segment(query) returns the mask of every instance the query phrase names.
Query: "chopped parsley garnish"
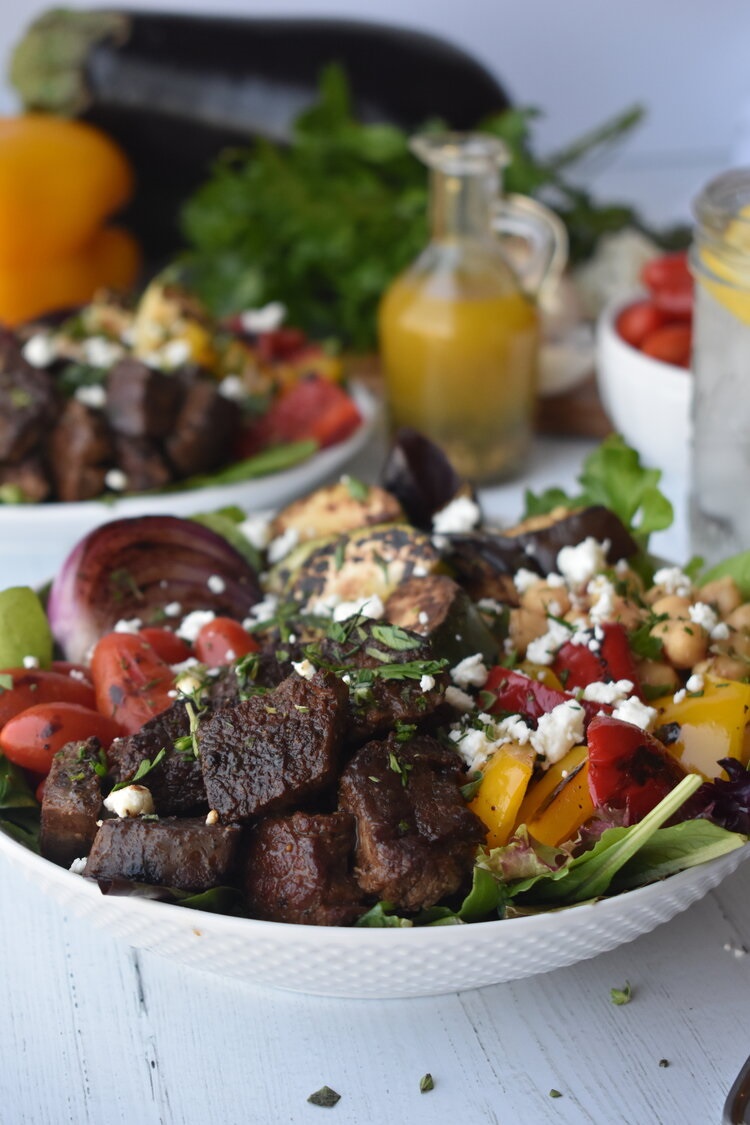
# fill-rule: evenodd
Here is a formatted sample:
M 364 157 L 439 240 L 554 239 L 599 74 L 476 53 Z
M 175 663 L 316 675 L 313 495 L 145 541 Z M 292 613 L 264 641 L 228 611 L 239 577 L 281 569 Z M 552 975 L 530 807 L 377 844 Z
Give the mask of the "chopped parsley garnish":
M 335 547 L 334 556 L 334 567 L 337 572 L 342 569 L 345 559 L 345 553 L 347 544 L 345 540 L 342 539 Z
M 111 792 L 115 792 L 124 788 L 132 784 L 138 783 L 160 764 L 166 755 L 166 751 L 164 747 L 154 756 L 153 760 L 145 758 L 141 761 L 135 773 L 130 779 L 119 782 L 113 786 Z
M 419 1084 L 419 1088 L 421 1093 L 431 1092 L 434 1088 L 434 1080 L 431 1074 L 428 1072 L 421 1077 Z
M 552 1087 L 549 1092 L 549 1098 L 560 1098 L 564 1095 L 558 1090 Z
M 632 987 L 627 980 L 623 988 L 612 988 L 610 992 L 611 1003 L 618 1006 L 624 1005 L 630 1002 L 632 994 Z
M 348 475 L 344 478 L 344 482 L 351 498 L 358 502 L 363 502 L 367 500 L 370 491 L 369 486 L 357 478 Z
M 471 780 L 462 786 L 460 790 L 462 796 L 467 803 L 473 800 L 478 792 L 483 780 L 483 774 L 476 770 L 471 776 Z
M 408 784 L 409 774 L 414 764 L 405 762 L 398 757 L 393 751 L 390 751 L 388 756 L 390 769 L 401 777 L 402 785 L 405 788 Z
M 371 628 L 371 634 L 374 640 L 394 651 L 407 651 L 421 647 L 422 639 L 410 634 L 397 625 L 375 624 Z
M 0 673 L 0 692 L 7 690 L 12 690 L 14 686 L 13 677 L 11 674 L 5 673 Z
M 660 1068 L 666 1068 L 670 1066 L 670 1061 L 665 1058 L 660 1059 L 658 1064 Z
M 400 721 L 396 721 L 394 730 L 396 741 L 401 742 L 407 742 L 411 740 L 417 732 L 417 728 L 416 724 Z
M 326 1084 L 317 1091 L 311 1094 L 307 1099 L 308 1102 L 315 1105 L 328 1108 L 335 1106 L 342 1096 Z
M 667 615 L 650 614 L 647 620 L 628 634 L 629 645 L 634 655 L 642 659 L 648 659 L 658 661 L 662 658 L 663 648 L 663 643 L 660 638 L 651 636 L 651 631 L 655 625 L 667 619 Z

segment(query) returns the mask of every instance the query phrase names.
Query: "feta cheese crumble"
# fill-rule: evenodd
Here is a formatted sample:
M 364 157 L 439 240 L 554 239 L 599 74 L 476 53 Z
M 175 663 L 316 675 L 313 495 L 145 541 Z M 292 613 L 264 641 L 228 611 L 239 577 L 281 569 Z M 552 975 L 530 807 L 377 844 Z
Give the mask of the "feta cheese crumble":
M 459 688 L 452 685 L 446 688 L 445 697 L 446 701 L 457 710 L 464 712 L 469 712 L 475 710 L 475 702 L 473 698 L 465 692 Z
M 274 514 L 270 512 L 259 512 L 249 516 L 238 525 L 238 529 L 241 533 L 256 550 L 263 551 L 268 545 L 270 538 L 270 527 Z
M 39 667 L 39 660 L 36 656 L 30 655 L 25 655 L 22 662 L 24 668 L 29 669 L 35 669 Z
M 421 690 L 424 692 L 428 692 L 434 688 L 436 682 L 434 676 L 427 674 L 423 674 L 420 679 L 419 685 Z
M 481 511 L 477 503 L 468 496 L 457 496 L 433 516 L 432 524 L 434 532 L 440 535 L 465 532 L 472 530 L 481 523 Z
M 531 641 L 527 647 L 526 656 L 529 661 L 543 665 L 551 665 L 559 649 L 572 638 L 571 630 L 559 621 L 549 620 L 547 633 Z
M 575 746 L 584 742 L 584 721 L 585 713 L 583 707 L 576 700 L 567 700 L 555 707 L 549 712 L 540 716 L 536 730 L 531 733 L 530 742 L 536 753 L 545 759 L 545 768 L 561 759 Z
M 295 672 L 303 678 L 309 681 L 313 678 L 316 672 L 315 666 L 306 658 L 298 662 L 292 662 L 292 666 Z
M 42 368 L 51 365 L 57 358 L 58 352 L 55 337 L 46 333 L 32 335 L 22 348 L 22 356 L 31 366 Z
M 678 566 L 660 568 L 654 575 L 653 584 L 662 588 L 666 594 L 684 597 L 689 597 L 692 593 L 692 583 L 690 579 Z
M 272 565 L 280 561 L 290 553 L 297 545 L 299 541 L 299 533 L 297 529 L 293 527 L 289 527 L 279 536 L 271 541 L 268 545 L 268 560 Z
M 616 706 L 631 696 L 634 686 L 632 681 L 625 679 L 614 682 L 591 682 L 584 689 L 582 698 L 586 701 L 600 704 Z
M 222 593 L 226 590 L 226 582 L 221 576 L 214 574 L 209 577 L 206 584 L 210 592 L 218 595 Z
M 74 393 L 74 398 L 86 406 L 92 409 L 100 409 L 104 407 L 106 403 L 106 390 L 100 383 L 86 386 L 79 386 Z
M 561 549 L 557 557 L 557 567 L 570 589 L 579 589 L 586 586 L 595 575 L 607 567 L 607 553 L 611 545 L 609 539 L 600 542 L 592 537 L 588 537 L 576 546 L 566 546 Z
M 178 617 L 182 612 L 182 607 L 181 603 L 177 601 L 174 601 L 167 604 L 164 608 L 164 612 L 167 617 Z
M 481 653 L 477 653 L 463 659 L 452 669 L 450 674 L 453 681 L 459 688 L 477 687 L 482 688 L 488 677 L 488 670 L 485 665 Z
M 360 616 L 374 620 L 382 618 L 385 613 L 385 606 L 381 599 L 376 593 L 363 599 L 345 602 L 339 602 L 334 606 L 332 614 L 334 621 L 341 622 L 355 616 Z
M 252 334 L 257 334 L 275 331 L 281 326 L 287 314 L 286 306 L 277 300 L 258 308 L 245 310 L 240 315 L 240 321 L 243 331 Z
M 218 384 L 218 393 L 227 400 L 236 402 L 241 401 L 248 397 L 248 391 L 242 378 L 237 375 L 231 374 L 224 377 Z
M 541 575 L 527 568 L 522 567 L 513 575 L 513 580 L 516 591 L 521 595 L 523 595 L 536 585 L 542 581 Z
M 208 610 L 204 611 L 200 610 L 194 610 L 185 617 L 176 631 L 178 636 L 190 643 L 195 643 L 199 633 L 204 626 L 215 618 L 215 612 Z
M 94 367 L 106 369 L 111 367 L 121 359 L 125 353 L 121 345 L 109 340 L 103 336 L 96 336 L 83 340 L 82 345 L 83 355 L 86 363 Z
M 130 619 L 120 619 L 115 623 L 113 631 L 117 633 L 134 634 L 138 634 L 142 626 L 142 620 L 138 617 Z
M 686 688 L 689 693 L 697 693 L 704 690 L 705 682 L 703 676 L 698 673 L 693 673 L 688 679 L 686 683 Z
M 137 784 L 131 784 L 109 794 L 104 801 L 104 808 L 122 818 L 144 815 L 151 815 L 155 812 L 155 808 L 151 792 L 147 787 Z
M 127 476 L 124 471 L 118 468 L 111 468 L 106 473 L 104 479 L 105 486 L 114 491 L 121 492 L 127 488 L 128 482 Z
M 75 858 L 70 865 L 69 870 L 72 873 L 81 875 L 84 873 L 87 861 L 87 857 L 81 857 L 79 858 Z
M 620 703 L 613 711 L 613 717 L 622 721 L 630 723 L 647 731 L 653 725 L 658 713 L 656 709 L 648 706 L 636 697 L 632 696 Z
M 712 607 L 706 603 L 702 602 L 696 602 L 688 607 L 688 611 L 691 622 L 703 628 L 710 635 L 720 619 Z

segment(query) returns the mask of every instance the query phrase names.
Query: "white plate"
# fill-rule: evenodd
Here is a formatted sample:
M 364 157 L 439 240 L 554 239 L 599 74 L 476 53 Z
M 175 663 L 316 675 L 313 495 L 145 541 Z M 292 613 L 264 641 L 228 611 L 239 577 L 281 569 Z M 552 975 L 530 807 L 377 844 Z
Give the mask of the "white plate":
M 665 922 L 706 894 L 750 856 L 750 845 L 657 883 L 609 899 L 528 917 L 458 926 L 405 929 L 365 929 L 291 925 L 217 915 L 141 899 L 102 895 L 97 885 L 38 856 L 0 831 L 0 854 L 61 905 L 129 943 L 194 968 L 253 983 L 300 992 L 339 997 L 390 998 L 438 994 L 476 988 L 550 971 L 591 957 L 625 943 Z
M 190 515 L 236 504 L 248 512 L 281 506 L 335 476 L 364 448 L 372 434 L 381 409 L 379 401 L 360 384 L 354 384 L 350 390 L 363 418 L 362 424 L 351 437 L 282 472 L 240 483 L 205 487 L 189 491 L 125 498 L 106 503 L 98 501 L 0 506 L 0 587 L 22 582 L 33 585 L 44 583 L 77 542 L 95 527 L 116 518 L 150 514 Z

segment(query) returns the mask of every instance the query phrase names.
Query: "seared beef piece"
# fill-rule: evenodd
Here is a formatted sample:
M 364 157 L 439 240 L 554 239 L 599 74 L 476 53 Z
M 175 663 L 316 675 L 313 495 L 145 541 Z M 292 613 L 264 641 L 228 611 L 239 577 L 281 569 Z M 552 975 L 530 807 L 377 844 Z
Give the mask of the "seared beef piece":
M 24 499 L 31 502 L 40 502 L 47 499 L 51 490 L 51 485 L 49 473 L 39 456 L 32 455 L 17 463 L 0 466 L 0 486 L 8 486 L 19 489 Z
M 365 909 L 362 892 L 351 874 L 355 836 L 355 819 L 343 811 L 327 815 L 313 815 L 297 812 L 288 817 L 264 819 L 253 832 L 247 857 L 245 887 L 249 909 L 253 916 L 272 921 L 313 925 L 346 925 L 352 923 Z
M 167 435 L 173 427 L 183 394 L 179 381 L 173 376 L 151 368 L 137 359 L 130 357 L 121 360 L 110 369 L 107 379 L 107 413 L 111 426 L 117 433 L 134 437 L 161 438 Z
M 156 811 L 161 816 L 181 816 L 208 810 L 200 764 L 192 755 L 174 750 L 174 742 L 189 733 L 189 719 L 184 703 L 177 700 L 169 709 L 149 720 L 137 733 L 114 740 L 109 751 L 110 770 L 116 782 L 126 781 L 132 778 L 142 761 L 147 758 L 152 761 L 163 747 L 167 753 L 157 767 L 150 771 L 145 782 L 152 794 Z
M 487 830 L 466 805 L 458 787 L 465 781 L 465 771 L 456 753 L 430 737 L 418 737 L 407 743 L 399 743 L 393 735 L 384 741 L 368 743 L 358 751 L 342 775 L 339 792 L 340 806 L 357 818 L 356 877 L 363 890 L 395 904 L 400 910 L 415 911 L 432 905 L 459 890 L 469 880 L 477 846 L 485 840 Z
M 93 766 L 99 764 L 101 745 L 98 739 L 92 737 L 85 741 L 68 743 L 55 755 L 45 784 L 41 813 L 41 851 L 43 856 L 62 866 L 69 867 L 73 860 L 87 855 L 97 831 L 97 820 L 100 814 L 102 799 L 100 780 Z
M 376 674 L 370 683 L 356 690 L 356 674 L 352 675 L 347 732 L 347 744 L 356 746 L 379 734 L 386 734 L 397 722 L 418 723 L 429 717 L 443 701 L 443 692 L 449 681 L 446 673 L 436 673 L 434 689 L 423 691 L 420 686 L 421 677 L 388 679 Z M 412 640 L 413 648 L 395 650 L 372 634 L 380 622 L 364 621 L 349 629 L 346 641 L 324 640 L 320 645 L 321 655 L 326 664 L 348 668 L 382 670 L 388 665 L 396 665 L 413 661 L 422 662 L 435 659 L 429 641 L 419 635 L 402 630 L 401 635 Z M 381 653 L 382 659 L 372 656 L 373 652 Z
M 205 824 L 205 818 L 146 820 L 136 817 L 105 820 L 97 832 L 85 869 L 85 876 L 99 880 L 128 880 L 172 887 L 187 891 L 198 892 L 230 883 L 234 877 L 238 849 L 243 832 L 238 825 Z
M 216 381 L 203 375 L 189 383 L 172 431 L 166 439 L 165 446 L 168 457 L 181 476 L 210 471 L 227 462 L 231 457 L 232 444 L 241 420 L 241 412 L 238 405 L 223 397 L 218 391 Z
M 144 491 L 163 487 L 173 479 L 174 474 L 162 453 L 158 444 L 153 439 L 116 435 L 115 442 L 118 467 L 122 470 L 127 478 L 127 491 Z
M 218 677 L 211 680 L 209 686 L 209 695 L 211 706 L 215 709 L 234 707 L 240 702 L 256 693 L 256 688 L 261 691 L 274 689 L 293 672 L 291 660 L 298 660 L 302 658 L 295 646 L 286 645 L 286 650 L 281 650 L 277 643 L 263 648 L 257 654 L 257 658 L 250 662 L 246 660 L 223 669 Z M 282 664 L 277 660 L 276 652 L 288 651 L 288 659 Z
M 0 331 L 0 462 L 18 462 L 36 446 L 53 422 L 56 409 L 56 396 L 52 376 L 46 371 L 35 368 L 25 361 L 12 333 Z
M 321 794 L 336 781 L 346 714 L 346 687 L 336 678 L 317 674 L 311 682 L 295 674 L 273 691 L 241 702 L 236 707 L 218 711 L 198 728 L 200 758 L 210 808 L 217 810 L 222 822 L 246 821 L 254 817 L 287 809 Z
M 50 464 L 58 498 L 64 501 L 88 500 L 100 496 L 105 490 L 105 477 L 114 460 L 114 446 L 111 434 L 102 413 L 73 398 L 67 402 L 51 435 L 49 451 Z

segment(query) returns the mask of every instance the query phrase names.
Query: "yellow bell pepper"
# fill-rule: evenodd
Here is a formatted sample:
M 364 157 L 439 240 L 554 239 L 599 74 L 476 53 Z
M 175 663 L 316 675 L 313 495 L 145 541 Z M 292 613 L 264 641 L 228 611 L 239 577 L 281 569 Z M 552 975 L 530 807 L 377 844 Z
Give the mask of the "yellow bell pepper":
M 563 686 L 560 680 L 550 667 L 524 660 L 518 666 L 517 670 L 542 683 L 547 687 L 560 691 L 564 690 Z
M 542 843 L 552 846 L 556 846 L 574 837 L 578 831 L 594 814 L 594 804 L 589 791 L 588 782 L 588 761 L 584 761 L 562 780 L 548 804 L 540 806 L 539 811 L 527 824 L 529 834 Z
M 680 736 L 667 747 L 688 771 L 698 772 L 711 779 L 719 775 L 717 761 L 728 756 L 748 765 L 747 725 L 750 718 L 750 684 L 705 676 L 702 694 L 688 695 L 679 703 L 674 703 L 672 697 L 659 707 L 658 725 L 680 724 Z
M 497 751 L 483 770 L 483 779 L 476 796 L 469 806 L 488 828 L 487 845 L 492 848 L 504 845 L 510 837 L 516 820 L 517 814 L 532 775 L 535 755 L 531 748 L 508 743 Z
M 528 823 L 536 817 L 539 812 L 549 804 L 553 794 L 565 779 L 586 759 L 588 751 L 584 744 L 572 748 L 563 758 L 549 767 L 528 789 L 517 815 L 516 827 Z

